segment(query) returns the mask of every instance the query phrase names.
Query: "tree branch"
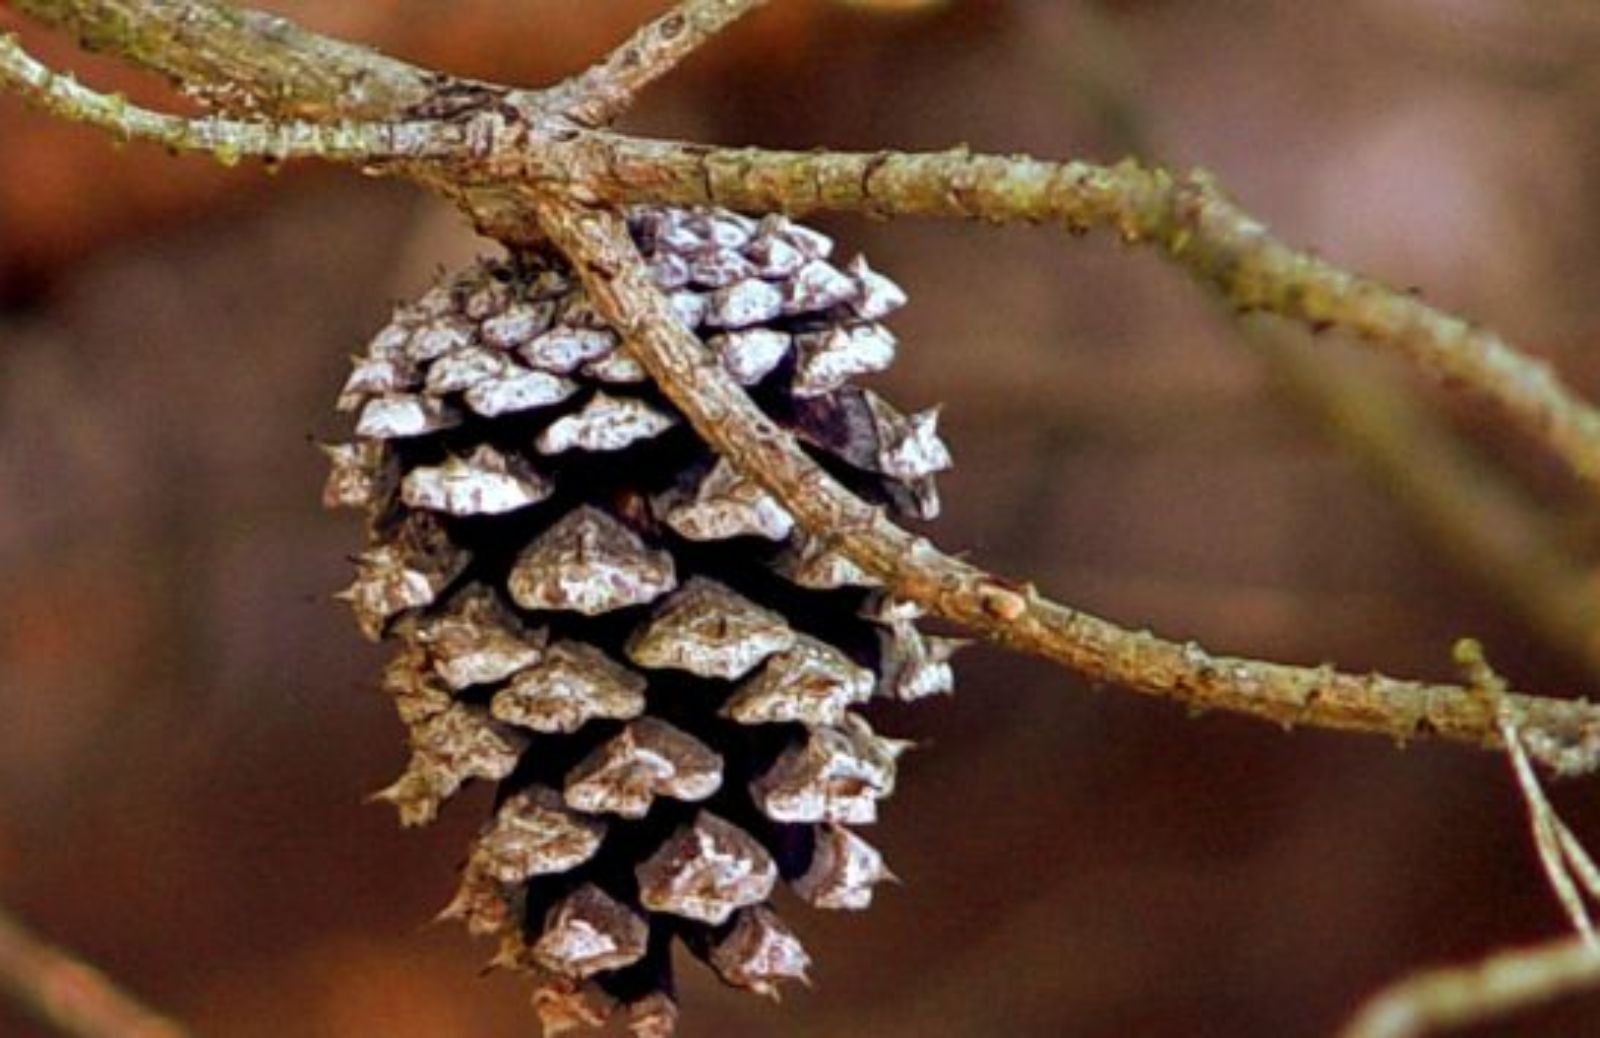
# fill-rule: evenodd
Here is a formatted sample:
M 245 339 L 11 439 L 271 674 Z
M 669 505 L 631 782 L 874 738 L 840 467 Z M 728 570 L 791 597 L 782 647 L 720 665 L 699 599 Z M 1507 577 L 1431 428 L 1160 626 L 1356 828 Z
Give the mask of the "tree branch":
M 685 0 L 667 14 L 643 26 L 621 46 L 589 70 L 551 90 L 545 97 L 550 108 L 584 125 L 594 127 L 607 125 L 623 113 L 642 89 L 677 66 L 711 38 L 744 15 L 766 4 L 769 0 Z
M 1456 646 L 1453 654 L 1468 684 L 1494 705 L 1509 762 L 1529 816 L 1530 831 L 1549 885 L 1576 931 L 1593 951 L 1600 952 L 1600 946 L 1584 895 L 1600 904 L 1600 873 L 1587 851 L 1551 805 L 1527 756 L 1515 721 L 1502 707 L 1507 683 L 1490 665 L 1479 642 L 1464 638 Z
M 880 510 L 864 504 L 819 467 L 782 429 L 766 416 L 675 317 L 670 305 L 652 283 L 618 215 L 551 198 L 541 210 L 547 234 L 574 261 L 600 313 L 624 335 L 635 355 L 703 438 L 786 506 L 802 526 L 885 582 L 894 593 L 1003 645 L 1051 659 L 1089 677 L 1181 702 L 1193 709 L 1233 711 L 1281 723 L 1382 733 L 1401 739 L 1429 735 L 1482 746 L 1503 746 L 1495 708 L 1471 689 L 1211 655 L 1193 643 L 1181 644 L 1121 627 L 1046 599 L 1032 585 L 1009 582 L 952 557 L 892 524 Z M 1600 765 L 1600 710 L 1585 703 L 1508 694 L 1504 700 L 1534 756 L 1559 771 L 1577 773 Z
M 1433 547 L 1474 578 L 1554 648 L 1586 664 L 1593 676 L 1600 677 L 1600 592 L 1585 562 L 1563 546 L 1546 508 L 1464 440 L 1431 405 L 1358 356 L 1309 344 L 1291 328 L 1253 321 L 1235 321 L 1236 342 L 1256 356 L 1291 411 L 1319 425 L 1326 438 L 1358 462 Z M 1068 36 L 1055 18 L 1041 17 L 1026 22 L 1026 30 L 1047 33 L 1059 89 L 1092 111 L 1102 134 L 1124 155 L 1158 156 L 1163 150 L 1153 121 L 1138 100 L 1140 71 L 1124 29 L 1111 14 L 1094 5 L 1077 5 Z
M 1111 226 L 1128 242 L 1151 242 L 1239 311 L 1264 310 L 1317 328 L 1338 328 L 1403 355 L 1440 377 L 1465 383 L 1492 400 L 1591 483 L 1600 484 L 1600 412 L 1575 397 L 1544 362 L 1520 354 L 1497 335 L 1277 241 L 1262 224 L 1227 200 L 1205 173 L 1177 175 L 1127 162 L 1114 166 L 971 154 L 963 149 L 939 153 L 793 153 L 708 147 L 575 132 L 560 146 L 541 135 L 509 134 L 475 167 L 481 186 L 498 196 L 515 184 L 569 183 L 593 200 L 714 204 L 755 211 L 841 209 L 871 213 L 1061 223 L 1074 232 Z M 85 42 L 196 85 L 235 81 L 250 101 L 278 112 L 378 119 L 420 109 L 453 82 L 300 29 L 283 19 L 204 0 L 12 0 L 20 9 L 48 23 L 74 29 Z M 651 25 L 588 75 L 589 87 L 568 98 L 559 89 L 541 100 L 566 99 L 582 112 L 591 97 L 602 114 L 688 53 L 699 41 L 754 5 L 755 0 L 692 0 L 681 32 L 663 30 L 683 9 Z M 480 221 L 493 229 L 493 215 L 479 213 Z
M 1496 334 L 1276 240 L 1262 223 L 1230 202 L 1203 171 L 1180 175 L 1126 161 L 1115 166 L 972 154 L 964 149 L 933 153 L 780 152 L 757 149 L 720 149 L 595 133 L 529 156 L 523 171 L 534 180 L 573 178 L 589 192 L 612 200 L 717 205 L 752 211 L 848 210 L 879 216 L 936 216 L 1003 222 L 1058 223 L 1077 234 L 1098 227 L 1113 228 L 1126 242 L 1152 244 L 1240 312 L 1266 311 L 1320 330 L 1334 327 L 1404 356 L 1441 379 L 1463 383 L 1489 399 L 1590 483 L 1600 487 L 1600 412 L 1574 395 L 1543 361 L 1521 354 Z
M 184 1038 L 186 1032 L 179 1025 L 146 1007 L 118 987 L 97 970 L 36 938 L 7 913 L 0 909 L 0 987 L 8 991 L 37 1018 L 66 1033 L 84 1038 Z
M 163 75 L 217 107 L 238 114 L 265 114 L 283 118 L 373 120 L 393 118 L 428 99 L 446 78 L 381 55 L 369 49 L 312 33 L 281 17 L 212 0 L 9 0 L 10 5 L 41 23 L 67 30 L 88 50 L 109 53 Z
M 465 203 L 484 227 L 510 239 L 526 236 L 531 212 L 543 212 L 545 229 L 581 266 L 604 313 L 633 339 L 640 358 L 708 442 L 777 496 L 805 526 L 929 611 L 1007 645 L 1060 662 L 1088 677 L 1179 700 L 1196 709 L 1225 709 L 1292 724 L 1382 732 L 1401 738 L 1430 734 L 1486 746 L 1502 745 L 1493 712 L 1467 689 L 1210 655 L 1201 648 L 1126 629 L 1043 598 L 1031 587 L 989 575 L 904 532 L 828 478 L 707 356 L 644 276 L 617 218 L 557 199 L 578 198 L 603 205 L 642 200 L 795 211 L 829 208 L 877 213 L 1059 222 L 1074 230 L 1112 226 L 1128 241 L 1152 241 L 1240 309 L 1264 309 L 1315 325 L 1335 325 L 1395 348 L 1437 372 L 1473 384 L 1538 433 L 1579 471 L 1600 478 L 1600 415 L 1570 395 L 1543 364 L 1520 356 L 1496 336 L 1279 243 L 1199 174 L 1181 178 L 1126 162 L 1114 168 L 952 152 L 916 155 L 803 153 L 728 150 L 631 139 L 550 121 L 540 105 L 489 111 L 463 128 L 459 150 L 401 170 Z M 1509 696 L 1534 756 L 1560 771 L 1584 771 L 1600 764 L 1600 711 L 1586 703 Z M 50 4 L 29 0 L 28 7 L 99 12 L 144 8 L 133 0 Z M 383 149 L 402 154 L 414 143 L 403 137 L 362 142 L 358 162 Z M 221 6 L 176 0 L 178 9 L 224 20 Z M 293 78 L 293 66 L 259 56 L 246 64 Z M 241 43 L 271 55 L 276 45 L 248 32 Z M 422 112 L 438 93 L 411 106 Z
M 1580 937 L 1567 937 L 1530 947 L 1506 951 L 1466 966 L 1434 969 L 1407 978 L 1374 996 L 1341 1034 L 1341 1038 L 1409 1038 L 1434 1030 L 1483 1024 L 1537 1004 L 1591 989 L 1600 979 L 1600 955 Z
M 12 36 L 0 35 L 0 87 L 8 87 L 21 99 L 63 119 L 88 124 L 126 140 L 138 140 L 158 144 L 175 151 L 207 153 L 228 165 L 246 156 L 272 159 L 311 158 L 358 163 L 381 159 L 457 156 L 471 146 L 466 126 L 437 121 L 392 123 L 245 122 L 210 118 L 193 119 L 150 111 L 127 102 L 119 96 L 103 94 L 83 86 L 70 76 L 57 74 L 26 53 Z

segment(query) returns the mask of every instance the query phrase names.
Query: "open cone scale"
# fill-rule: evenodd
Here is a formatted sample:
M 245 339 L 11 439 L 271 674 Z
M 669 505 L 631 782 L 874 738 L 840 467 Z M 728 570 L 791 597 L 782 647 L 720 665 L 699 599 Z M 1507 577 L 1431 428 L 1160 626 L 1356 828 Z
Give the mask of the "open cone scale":
M 819 909 L 864 909 L 887 871 L 880 853 L 850 827 L 870 823 L 893 790 L 902 742 L 878 735 L 858 711 L 874 697 L 910 700 L 950 691 L 953 641 L 921 633 L 914 608 L 886 597 L 858 568 L 806 536 L 780 505 L 703 445 L 603 322 L 560 257 L 531 253 L 476 264 L 402 307 L 356 360 L 338 406 L 355 417 L 355 440 L 331 447 L 326 503 L 366 510 L 370 537 L 347 597 L 365 634 L 401 644 L 382 682 L 408 729 L 411 759 L 402 777 L 382 792 L 407 824 L 426 824 L 465 782 L 497 782 L 496 810 L 467 854 L 459 891 L 444 913 L 500 943 L 495 964 L 530 972 L 547 1034 L 622 1017 L 637 1035 L 669 1035 L 678 1018 L 670 949 L 679 941 L 731 985 L 775 997 L 782 982 L 805 979 L 810 958 L 769 900 L 780 881 Z M 859 258 L 836 265 L 827 236 L 778 216 L 757 220 L 724 211 L 647 208 L 630 214 L 630 228 L 657 283 L 715 358 L 838 477 L 900 518 L 933 519 L 939 507 L 933 476 L 950 465 L 933 410 L 907 416 L 855 380 L 887 369 L 898 345 L 881 320 L 905 302 L 905 293 Z

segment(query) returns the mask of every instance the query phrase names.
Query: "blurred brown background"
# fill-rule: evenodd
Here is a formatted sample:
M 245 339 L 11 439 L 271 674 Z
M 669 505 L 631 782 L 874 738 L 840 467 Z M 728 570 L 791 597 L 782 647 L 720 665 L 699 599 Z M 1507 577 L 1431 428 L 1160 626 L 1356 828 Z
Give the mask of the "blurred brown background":
M 407 188 L 314 169 L 270 177 L 108 144 L 0 100 L 0 745 L 0 901 L 207 1035 L 423 1038 L 533 1034 L 520 984 L 477 972 L 489 950 L 427 920 L 443 905 L 487 791 L 463 798 L 432 831 L 400 833 L 389 811 L 362 803 L 401 766 L 400 729 L 373 688 L 382 659 L 327 596 L 346 581 L 358 523 L 317 508 L 322 463 L 310 440 L 341 431 L 329 408 L 347 357 L 399 298 L 479 249 L 452 214 Z M 1375 987 L 1409 969 L 1555 933 L 1563 924 L 1542 882 L 1504 761 L 1487 754 L 1198 718 L 984 647 L 961 658 L 959 696 L 886 716 L 884 728 L 923 740 L 875 837 L 904 881 L 863 916 L 793 914 L 817 961 L 816 988 L 774 1008 L 717 987 L 700 968 L 684 968 L 687 1036 L 1326 1035 Z M 1547 355 L 1588 395 L 1599 395 L 1600 14 L 1579 0 L 1373 0 L 1316 6 L 1280 0 L 960 0 L 906 15 L 787 0 L 747 22 L 652 95 L 629 125 L 653 133 L 788 146 L 971 146 L 1113 160 L 1132 150 L 1207 168 L 1289 240 L 1426 294 Z M 948 480 L 938 540 L 1120 621 L 1249 655 L 1448 678 L 1451 640 L 1474 633 L 1521 688 L 1591 696 L 1597 673 L 1506 601 L 1494 576 L 1447 554 L 1318 424 L 1203 294 L 1149 253 L 1043 231 L 839 219 L 826 224 L 911 289 L 892 395 L 910 407 L 941 399 L 960 467 Z M 264 5 L 450 70 L 538 83 L 580 67 L 659 4 L 619 0 L 354 1 Z M 1557 470 L 1480 409 L 1378 361 L 1359 361 L 1416 392 L 1497 462 L 1570 553 L 1595 558 L 1595 512 Z M 1480 1033 L 1600 1035 L 1599 995 Z M 28 41 L 100 84 L 165 96 L 44 34 Z M 1555 791 L 1577 832 L 1600 843 L 1599 779 Z M 1345 344 L 1291 336 L 1284 349 L 1346 359 Z M 43 1033 L 1 1005 L 0 1035 Z

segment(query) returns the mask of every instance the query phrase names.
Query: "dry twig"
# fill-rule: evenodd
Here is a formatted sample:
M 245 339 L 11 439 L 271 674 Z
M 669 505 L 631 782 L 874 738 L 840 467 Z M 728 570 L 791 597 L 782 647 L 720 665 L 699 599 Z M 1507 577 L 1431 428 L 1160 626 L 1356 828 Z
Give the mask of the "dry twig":
M 28 54 L 13 37 L 0 35 L 0 86 L 50 114 L 107 131 L 125 141 L 135 140 L 160 145 L 173 151 L 208 153 L 227 165 L 249 156 L 276 161 L 316 157 L 337 162 L 362 163 L 375 156 L 404 155 L 420 158 L 453 156 L 471 144 L 459 129 L 430 122 L 396 123 L 336 123 L 194 119 L 154 112 L 84 86 L 70 76 L 57 74 Z
M 276 15 L 207 0 L 8 0 L 9 6 L 44 23 L 71 32 L 85 49 L 116 55 L 136 65 L 161 74 L 223 110 L 285 118 L 330 119 L 391 119 L 434 94 L 441 78 L 363 47 L 311 33 Z
M 1600 947 L 1584 896 L 1600 904 L 1600 873 L 1585 849 L 1555 811 L 1543 789 L 1525 751 L 1518 722 L 1502 701 L 1506 690 L 1505 681 L 1489 664 L 1479 643 L 1471 640 L 1463 640 L 1456 646 L 1455 655 L 1471 687 L 1479 692 L 1495 711 L 1510 764 L 1529 815 L 1532 837 L 1548 881 L 1577 933 L 1593 950 L 1600 951 Z
M 1340 1038 L 1406 1038 L 1446 1028 L 1482 1024 L 1588 988 L 1600 980 L 1600 955 L 1581 937 L 1566 937 L 1531 947 L 1509 950 L 1464 967 L 1448 967 L 1419 973 L 1380 993 L 1362 1009 Z
M 84 1038 L 182 1038 L 187 1033 L 179 1025 L 141 1004 L 101 973 L 66 952 L 42 942 L 8 914 L 0 910 L 0 987 L 9 991 L 16 1000 L 40 1020 L 66 1033 Z
M 625 111 L 643 88 L 662 76 L 743 15 L 763 5 L 769 0 L 689 0 L 641 28 L 626 42 L 593 68 L 553 89 L 544 98 L 549 107 L 586 126 L 607 126 Z
M 1584 897 L 1600 904 L 1600 870 L 1549 802 L 1524 751 L 1516 719 L 1504 702 L 1505 681 L 1490 667 L 1478 643 L 1466 639 L 1456 646 L 1456 657 L 1470 685 L 1496 710 L 1509 760 L 1526 805 L 1536 849 L 1550 885 L 1577 934 L 1527 948 L 1512 949 L 1465 966 L 1423 971 L 1394 984 L 1370 1000 L 1343 1033 L 1343 1038 L 1405 1038 L 1447 1028 L 1488 1022 L 1554 999 L 1593 989 L 1600 981 L 1600 948 Z
M 1244 320 L 1234 322 L 1234 338 L 1258 360 L 1292 413 L 1319 426 L 1328 439 L 1355 460 L 1426 539 L 1428 545 L 1475 579 L 1555 648 L 1582 662 L 1600 677 L 1600 594 L 1585 562 L 1563 544 L 1548 509 L 1465 440 L 1436 409 L 1360 356 L 1307 342 L 1289 327 Z M 1093 5 L 1077 5 L 1068 29 L 1055 14 L 1040 14 L 1028 23 L 1029 31 L 1049 35 L 1049 69 L 1061 81 L 1058 89 L 1092 110 L 1104 136 L 1125 154 L 1156 156 L 1163 152 L 1157 126 L 1140 102 L 1138 63 L 1117 19 Z

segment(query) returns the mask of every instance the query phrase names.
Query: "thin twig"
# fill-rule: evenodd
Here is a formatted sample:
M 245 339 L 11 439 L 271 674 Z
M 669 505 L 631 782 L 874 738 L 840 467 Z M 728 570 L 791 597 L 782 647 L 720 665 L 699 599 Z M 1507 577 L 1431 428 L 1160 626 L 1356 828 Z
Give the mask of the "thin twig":
M 1561 544 L 1548 509 L 1464 440 L 1429 402 L 1357 355 L 1308 343 L 1291 328 L 1244 320 L 1233 322 L 1235 341 L 1255 356 L 1294 415 L 1309 419 L 1336 446 L 1353 458 L 1439 553 L 1473 577 L 1552 646 L 1586 664 L 1600 678 L 1600 591 L 1585 562 Z M 1158 126 L 1140 101 L 1141 69 L 1124 27 L 1112 13 L 1092 4 L 1077 4 L 1068 20 L 1042 7 L 1025 22 L 1025 31 L 1042 34 L 1055 88 L 1087 106 L 1109 148 L 1123 154 L 1156 157 L 1164 152 Z
M 704 439 L 778 499 L 805 528 L 888 584 L 895 593 L 1003 645 L 1055 660 L 1089 677 L 1180 701 L 1195 709 L 1225 709 L 1278 722 L 1384 733 L 1403 739 L 1429 734 L 1484 746 L 1502 745 L 1495 710 L 1471 689 L 1210 655 L 1200 647 L 1129 630 L 1046 599 L 1031 585 L 1003 580 L 949 555 L 892 524 L 880 510 L 862 503 L 823 471 L 724 372 L 693 334 L 682 327 L 648 275 L 619 216 L 553 200 L 544 204 L 545 229 L 577 266 L 600 313 L 624 334 L 636 356 Z M 1600 710 L 1585 703 L 1507 695 L 1505 701 L 1529 735 L 1530 750 L 1546 764 L 1568 773 L 1593 769 L 1600 754 Z
M 1600 904 L 1600 870 L 1590 854 L 1567 825 L 1556 816 L 1552 807 L 1551 812 L 1557 822 L 1556 832 L 1563 855 L 1571 872 L 1593 903 Z
M 1455 647 L 1455 657 L 1469 685 L 1482 696 L 1495 712 L 1506 752 L 1529 815 L 1530 827 L 1539 859 L 1547 880 L 1574 929 L 1590 947 L 1600 950 L 1584 894 L 1600 903 L 1600 888 L 1589 884 L 1594 869 L 1589 857 L 1555 810 L 1544 791 L 1524 749 L 1517 721 L 1504 704 L 1506 682 L 1490 665 L 1479 642 L 1464 638 Z
M 1538 858 L 1553 893 L 1576 933 L 1589 945 L 1598 949 L 1594 926 L 1580 888 L 1567 862 L 1561 834 L 1571 835 L 1556 816 L 1525 754 L 1520 753 L 1514 731 L 1507 734 L 1506 739 L 1519 789 L 1529 810 L 1529 822 Z
M 90 1038 L 184 1038 L 186 1031 L 176 1023 L 140 1003 L 96 969 L 37 938 L 5 911 L 0 909 L 0 988 L 6 989 L 37 1018 L 67 1034 Z
M 1391 986 L 1369 1001 L 1343 1033 L 1343 1038 L 1408 1038 L 1428 1031 L 1464 1025 L 1478 1025 L 1560 996 L 1573 994 L 1600 986 L 1600 949 L 1583 895 L 1600 902 L 1600 877 L 1591 858 L 1551 805 L 1524 751 L 1518 723 L 1505 698 L 1505 681 L 1492 669 L 1477 641 L 1461 640 L 1454 653 L 1468 683 L 1495 711 L 1508 757 L 1528 811 L 1536 847 L 1549 883 L 1578 935 L 1545 944 L 1503 952 L 1471 965 L 1420 972 Z
M 584 73 L 559 85 L 545 96 L 550 108 L 584 125 L 594 127 L 607 125 L 621 115 L 647 85 L 669 72 L 709 40 L 744 15 L 766 4 L 769 0 L 685 0 L 668 13 L 642 27 L 617 49 Z
M 245 115 L 263 114 L 281 118 L 372 120 L 393 119 L 432 96 L 442 83 L 454 81 L 350 43 L 312 33 L 277 15 L 210 0 L 7 0 L 8 5 L 40 22 L 72 32 L 86 49 L 112 54 L 163 75 L 222 110 Z
M 1504 743 L 1528 811 L 1536 848 L 1550 884 L 1577 934 L 1536 947 L 1506 951 L 1469 966 L 1428 971 L 1405 979 L 1372 999 L 1345 1031 L 1342 1038 L 1403 1038 L 1446 1027 L 1481 1024 L 1551 999 L 1590 990 L 1600 984 L 1600 948 L 1583 896 L 1600 903 L 1600 870 L 1548 800 L 1522 746 L 1519 728 L 1504 700 L 1504 682 L 1489 667 L 1476 643 L 1464 640 L 1456 649 L 1471 684 L 1497 706 Z
M 13 36 L 0 35 L 0 87 L 10 88 L 21 99 L 59 117 L 105 130 L 122 140 L 147 141 L 176 151 L 206 153 L 229 165 L 247 156 L 276 160 L 311 158 L 358 163 L 397 157 L 454 157 L 471 145 L 465 125 L 434 121 L 399 123 L 252 122 L 210 118 L 190 118 L 155 112 L 81 85 L 71 76 L 56 73 L 26 53 Z
M 1413 975 L 1383 991 L 1369 1001 L 1342 1033 L 1340 1038 L 1408 1038 L 1439 1029 L 1483 1024 L 1529 1007 L 1591 988 L 1600 980 L 1600 954 L 1579 938 L 1568 937 L 1531 947 L 1506 951 L 1466 966 L 1440 968 Z

